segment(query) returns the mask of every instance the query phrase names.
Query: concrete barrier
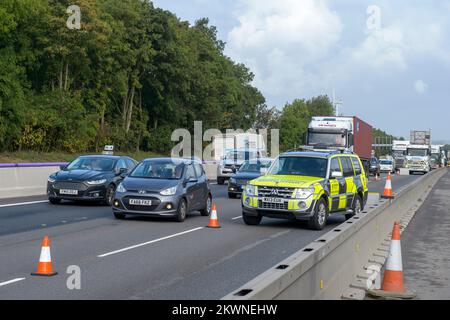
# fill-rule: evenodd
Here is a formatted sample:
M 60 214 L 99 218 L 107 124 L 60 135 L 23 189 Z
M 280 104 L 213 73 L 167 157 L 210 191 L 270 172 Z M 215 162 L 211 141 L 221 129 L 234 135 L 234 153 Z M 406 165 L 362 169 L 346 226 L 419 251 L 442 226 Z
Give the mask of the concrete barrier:
M 50 174 L 58 171 L 60 165 L 65 165 L 66 163 L 26 163 L 22 164 L 0 164 L 0 198 L 9 198 L 29 196 L 40 195 L 46 194 L 46 189 L 47 179 Z
M 340 225 L 307 246 L 223 298 L 225 300 L 257 300 L 284 299 L 288 300 L 309 299 L 343 299 L 354 279 L 364 268 L 368 263 L 382 265 L 385 259 L 385 255 L 375 253 L 378 248 L 389 240 L 388 236 L 392 229 L 393 223 L 415 208 L 419 208 L 421 204 L 434 184 L 446 173 L 446 169 L 437 170 L 422 177 L 413 183 L 398 190 L 393 201 L 382 199 L 348 221 Z M 364 287 L 364 281 L 361 282 Z

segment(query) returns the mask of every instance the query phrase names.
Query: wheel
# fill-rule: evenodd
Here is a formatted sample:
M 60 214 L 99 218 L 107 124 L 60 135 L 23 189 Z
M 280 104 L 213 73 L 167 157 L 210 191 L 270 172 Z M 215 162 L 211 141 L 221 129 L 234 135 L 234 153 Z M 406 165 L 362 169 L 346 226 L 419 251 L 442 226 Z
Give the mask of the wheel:
M 62 200 L 57 198 L 49 198 L 49 202 L 52 204 L 60 204 Z
M 347 220 L 358 214 L 363 211 L 363 206 L 361 197 L 358 195 L 356 195 L 354 200 L 353 202 L 352 209 L 353 213 L 345 215 L 346 220 Z
M 179 204 L 177 212 L 177 216 L 175 218 L 176 221 L 179 222 L 183 222 L 186 218 L 188 208 L 187 207 L 187 203 L 185 199 L 181 199 Z
M 243 219 L 245 224 L 247 225 L 251 225 L 253 226 L 261 224 L 262 216 L 249 216 L 245 214 L 243 214 Z
M 114 212 L 114 217 L 119 220 L 121 220 L 125 219 L 126 215 L 121 213 L 118 213 Z
M 107 189 L 105 195 L 105 197 L 104 204 L 108 206 L 112 206 L 114 198 L 115 188 L 115 186 L 114 185 L 110 185 Z
M 217 181 L 218 185 L 223 185 L 225 181 L 223 178 L 218 178 Z
M 232 199 L 236 199 L 237 198 L 237 194 L 233 193 L 228 193 L 228 197 Z
M 314 214 L 312 218 L 308 221 L 308 226 L 310 229 L 317 230 L 322 230 L 326 225 L 329 213 L 328 207 L 326 201 L 322 197 L 318 202 L 314 210 Z
M 201 210 L 200 211 L 201 215 L 204 216 L 209 216 L 211 212 L 212 204 L 212 198 L 211 194 L 209 195 L 208 196 L 205 204 L 205 208 Z

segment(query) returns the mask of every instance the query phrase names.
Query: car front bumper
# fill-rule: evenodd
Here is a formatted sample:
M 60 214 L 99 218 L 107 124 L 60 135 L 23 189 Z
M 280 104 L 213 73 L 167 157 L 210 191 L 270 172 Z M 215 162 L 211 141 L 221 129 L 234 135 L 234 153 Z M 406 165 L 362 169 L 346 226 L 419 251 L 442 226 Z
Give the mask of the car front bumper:
M 116 192 L 113 202 L 112 208 L 113 212 L 118 213 L 133 215 L 161 217 L 173 217 L 177 215 L 177 210 L 182 195 L 164 196 L 155 193 L 151 193 L 143 195 L 129 192 L 122 193 Z M 149 206 L 131 205 L 129 202 L 130 199 L 136 199 L 151 200 L 153 205 Z
M 105 200 L 106 196 L 107 184 L 97 185 L 93 186 L 89 186 L 83 183 L 73 183 L 72 187 L 67 187 L 67 189 L 77 190 L 78 193 L 76 195 L 60 194 L 61 189 L 66 189 L 58 187 L 58 182 L 50 183 L 49 181 L 47 184 L 47 194 L 49 198 L 78 201 L 100 201 Z

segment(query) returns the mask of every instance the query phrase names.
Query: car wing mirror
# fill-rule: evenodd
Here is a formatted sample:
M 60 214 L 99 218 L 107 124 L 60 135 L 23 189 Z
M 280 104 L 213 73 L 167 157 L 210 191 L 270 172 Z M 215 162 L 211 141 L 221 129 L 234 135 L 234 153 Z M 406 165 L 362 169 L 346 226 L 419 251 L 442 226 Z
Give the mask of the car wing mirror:
M 65 170 L 67 166 L 65 165 L 61 165 L 59 166 L 60 170 Z
M 121 168 L 118 170 L 118 174 L 122 176 L 126 175 L 128 173 L 128 169 L 126 168 Z
M 338 171 L 334 171 L 331 173 L 331 177 L 334 178 L 341 178 L 343 177 L 343 173 Z

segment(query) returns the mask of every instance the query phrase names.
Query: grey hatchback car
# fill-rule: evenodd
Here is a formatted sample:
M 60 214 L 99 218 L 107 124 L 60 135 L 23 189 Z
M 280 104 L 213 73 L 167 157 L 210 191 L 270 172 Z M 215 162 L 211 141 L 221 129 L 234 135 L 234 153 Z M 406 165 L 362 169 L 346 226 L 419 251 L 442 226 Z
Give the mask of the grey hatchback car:
M 196 160 L 172 158 L 152 158 L 141 161 L 125 178 L 116 190 L 112 207 L 115 218 L 123 219 L 128 215 L 133 215 L 174 218 L 178 222 L 183 222 L 189 212 L 198 210 L 204 216 L 210 215 L 212 204 L 212 193 L 202 164 Z

